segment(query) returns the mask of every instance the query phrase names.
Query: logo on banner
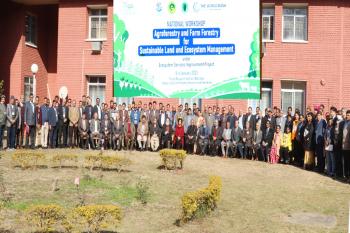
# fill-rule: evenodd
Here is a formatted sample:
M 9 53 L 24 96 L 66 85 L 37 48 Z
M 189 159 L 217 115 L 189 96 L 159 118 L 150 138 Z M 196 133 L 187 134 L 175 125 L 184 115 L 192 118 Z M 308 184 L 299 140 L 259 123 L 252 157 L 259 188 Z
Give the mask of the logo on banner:
M 169 13 L 174 14 L 176 11 L 176 6 L 174 2 L 170 2 L 168 7 Z

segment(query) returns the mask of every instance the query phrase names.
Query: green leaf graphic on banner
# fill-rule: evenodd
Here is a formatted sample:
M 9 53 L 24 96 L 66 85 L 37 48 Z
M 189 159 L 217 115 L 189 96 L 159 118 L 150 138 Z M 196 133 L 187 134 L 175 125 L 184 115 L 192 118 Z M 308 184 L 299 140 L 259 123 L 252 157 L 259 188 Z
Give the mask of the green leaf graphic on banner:
M 120 20 L 116 14 L 114 14 L 114 33 L 115 31 L 114 38 L 114 68 L 122 66 L 121 65 L 125 58 L 124 52 L 125 50 L 125 44 L 128 38 L 129 38 L 129 34 L 127 30 L 126 29 L 124 21 Z
M 248 76 L 248 77 L 253 78 L 261 77 L 260 76 L 260 37 L 259 30 L 258 30 L 254 33 L 253 38 L 253 40 L 251 44 L 251 50 L 252 52 L 249 58 L 250 64 L 250 70 Z

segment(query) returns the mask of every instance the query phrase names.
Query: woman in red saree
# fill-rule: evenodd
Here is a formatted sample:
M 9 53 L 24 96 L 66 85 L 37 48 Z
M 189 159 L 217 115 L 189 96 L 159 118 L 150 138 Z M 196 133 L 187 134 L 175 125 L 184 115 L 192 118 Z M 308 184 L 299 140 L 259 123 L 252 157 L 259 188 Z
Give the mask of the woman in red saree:
M 178 123 L 175 130 L 174 141 L 175 150 L 176 149 L 183 149 L 184 147 L 184 128 L 182 123 L 182 119 L 180 117 L 178 120 Z

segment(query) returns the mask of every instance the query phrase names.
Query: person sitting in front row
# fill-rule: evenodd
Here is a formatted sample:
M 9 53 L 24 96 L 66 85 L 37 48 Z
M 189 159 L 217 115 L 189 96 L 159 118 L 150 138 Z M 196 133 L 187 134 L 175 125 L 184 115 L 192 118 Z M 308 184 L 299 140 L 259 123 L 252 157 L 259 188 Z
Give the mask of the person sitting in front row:
M 161 130 L 158 123 L 156 118 L 153 119 L 153 124 L 150 125 L 150 146 L 152 151 L 157 151 L 159 147 L 160 142 Z
M 184 128 L 182 120 L 182 118 L 179 118 L 178 121 L 178 123 L 175 130 L 174 143 L 175 149 L 184 149 Z
M 186 150 L 188 154 L 193 154 L 194 152 L 194 145 L 196 141 L 197 131 L 197 125 L 196 127 L 194 119 L 191 119 L 191 121 L 190 126 L 188 126 L 186 134 Z
M 123 123 L 121 119 L 120 120 L 120 115 L 117 111 L 114 116 L 115 116 L 114 120 L 112 117 L 112 144 L 113 150 L 121 150 L 123 138 Z
M 162 148 L 166 148 L 170 149 L 171 148 L 172 136 L 172 128 L 170 123 L 170 119 L 168 117 L 165 121 L 165 125 L 163 126 L 162 135 L 161 133 Z
M 93 148 L 94 149 L 98 149 L 100 144 L 100 120 L 98 118 L 98 114 L 96 111 L 93 115 L 93 119 L 91 120 L 90 127 L 90 135 Z
M 230 123 L 228 120 L 226 123 L 226 127 L 223 132 L 222 137 L 223 139 L 221 143 L 221 147 L 223 158 L 227 158 L 228 156 L 229 148 L 230 148 L 232 143 L 231 141 L 231 137 L 232 131 L 230 127 Z
M 206 123 L 204 117 L 201 121 L 200 126 L 198 130 L 198 147 L 200 155 L 204 155 L 206 152 L 208 146 L 209 140 L 208 128 L 206 127 Z
M 82 117 L 79 122 L 78 130 L 79 130 L 81 146 L 84 150 L 87 150 L 89 147 L 89 133 L 88 135 L 89 129 L 89 122 L 86 118 L 86 113 L 84 113 L 83 112 Z
M 130 117 L 129 119 L 128 117 L 127 122 L 124 127 L 124 146 L 126 150 L 133 150 L 133 147 L 135 143 L 135 125 L 132 123 Z
M 141 122 L 138 126 L 137 133 L 137 139 L 139 147 L 140 150 L 143 151 L 146 149 L 148 133 L 148 125 L 146 121 L 146 117 L 142 115 Z

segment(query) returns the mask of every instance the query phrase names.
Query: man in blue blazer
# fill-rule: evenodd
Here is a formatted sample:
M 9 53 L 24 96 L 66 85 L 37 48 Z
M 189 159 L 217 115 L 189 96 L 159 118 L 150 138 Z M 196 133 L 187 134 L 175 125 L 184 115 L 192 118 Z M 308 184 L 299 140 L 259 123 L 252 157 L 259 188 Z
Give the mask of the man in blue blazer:
M 50 147 L 52 148 L 56 148 L 57 146 L 57 140 L 58 122 L 58 103 L 55 101 L 53 101 L 52 105 L 49 110 L 48 113 L 49 132 L 49 139 Z
M 24 120 L 24 124 L 26 128 L 27 126 L 29 130 L 28 135 L 29 133 L 29 137 L 26 138 L 26 147 L 30 146 L 29 145 L 29 138 L 30 136 L 31 145 L 31 149 L 34 149 L 35 145 L 35 139 L 36 121 L 36 117 L 35 106 L 33 100 L 33 94 L 30 94 L 29 97 L 29 101 L 27 101 L 25 105 Z

